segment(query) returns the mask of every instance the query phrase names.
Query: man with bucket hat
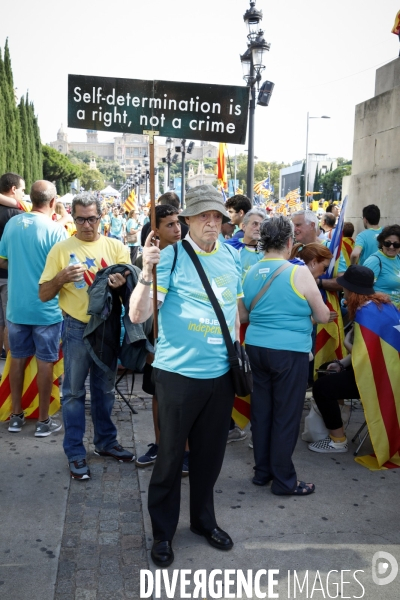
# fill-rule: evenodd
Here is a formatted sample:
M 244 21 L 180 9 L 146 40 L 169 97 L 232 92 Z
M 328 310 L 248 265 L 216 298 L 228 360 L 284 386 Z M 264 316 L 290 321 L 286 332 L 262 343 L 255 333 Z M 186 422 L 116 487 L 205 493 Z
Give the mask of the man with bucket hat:
M 150 481 L 148 506 L 152 523 L 154 539 L 151 556 L 156 566 L 167 567 L 173 562 L 172 540 L 179 520 L 182 459 L 187 438 L 190 446 L 190 519 L 192 532 L 205 537 L 209 544 L 218 549 L 229 550 L 234 546 L 230 536 L 217 526 L 214 508 L 214 486 L 222 466 L 234 397 L 234 390 L 225 342 L 216 315 L 196 269 L 184 245 L 189 245 L 194 249 L 221 307 L 233 340 L 239 339 L 239 322 L 237 312 L 237 299 L 242 296 L 240 259 L 236 251 L 218 240 L 222 223 L 230 221 L 221 194 L 210 185 L 201 185 L 190 190 L 186 196 L 186 208 L 178 218 L 189 226 L 189 232 L 183 241 L 160 251 L 151 231 L 146 240 L 143 253 L 143 271 L 131 298 L 130 317 L 134 323 L 144 322 L 152 312 L 151 287 L 153 266 L 157 264 L 157 296 L 159 303 L 159 334 L 153 366 L 159 407 L 160 441 L 159 452 Z

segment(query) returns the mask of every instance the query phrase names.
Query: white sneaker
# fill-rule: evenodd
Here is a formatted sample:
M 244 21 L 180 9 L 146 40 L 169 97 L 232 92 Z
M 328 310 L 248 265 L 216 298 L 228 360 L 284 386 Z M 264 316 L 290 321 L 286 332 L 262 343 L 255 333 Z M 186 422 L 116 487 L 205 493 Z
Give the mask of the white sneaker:
M 62 424 L 55 420 L 49 417 L 49 422 L 45 423 L 38 421 L 36 426 L 35 433 L 35 437 L 46 437 L 55 432 L 60 430 L 62 428 Z
M 312 451 L 320 453 L 343 453 L 348 452 L 348 443 L 347 439 L 343 442 L 334 442 L 329 435 L 324 439 L 313 443 L 308 445 L 308 448 Z
M 230 431 L 229 430 L 227 441 L 228 444 L 232 442 L 235 442 L 244 440 L 247 436 L 247 434 L 236 425 L 235 425 L 234 429 Z

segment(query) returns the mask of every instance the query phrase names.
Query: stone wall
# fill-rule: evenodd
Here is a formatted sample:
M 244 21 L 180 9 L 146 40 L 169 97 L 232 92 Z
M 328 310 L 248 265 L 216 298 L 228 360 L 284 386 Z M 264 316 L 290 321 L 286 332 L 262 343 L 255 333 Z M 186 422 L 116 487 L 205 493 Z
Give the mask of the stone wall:
M 346 216 L 346 220 L 350 220 L 355 224 L 356 233 L 363 229 L 362 216 L 362 208 L 369 204 L 377 204 L 381 210 L 381 225 L 385 226 L 393 223 L 400 223 L 400 169 L 400 58 L 378 69 L 376 76 L 376 96 L 356 106 L 355 119 L 352 173 L 349 190 L 349 202 Z

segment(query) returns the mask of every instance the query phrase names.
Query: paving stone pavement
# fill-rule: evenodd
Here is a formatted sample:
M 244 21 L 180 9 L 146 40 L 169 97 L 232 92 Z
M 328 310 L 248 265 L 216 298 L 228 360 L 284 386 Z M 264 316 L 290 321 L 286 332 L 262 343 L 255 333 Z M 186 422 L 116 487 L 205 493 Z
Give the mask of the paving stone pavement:
M 111 458 L 98 457 L 93 454 L 93 427 L 90 415 L 90 402 L 86 403 L 86 425 L 85 442 L 92 478 L 88 481 L 71 480 L 67 503 L 65 522 L 61 546 L 54 600 L 122 600 L 139 598 L 139 570 L 148 568 L 144 537 L 142 503 L 135 463 L 120 463 Z M 132 426 L 132 413 L 123 401 L 116 399 L 113 418 L 117 426 L 119 442 L 126 448 L 135 453 Z M 132 398 L 132 404 L 137 411 L 151 407 L 151 398 L 141 391 Z M 121 391 L 127 393 L 130 379 L 122 384 Z M 135 388 L 140 388 L 138 380 Z

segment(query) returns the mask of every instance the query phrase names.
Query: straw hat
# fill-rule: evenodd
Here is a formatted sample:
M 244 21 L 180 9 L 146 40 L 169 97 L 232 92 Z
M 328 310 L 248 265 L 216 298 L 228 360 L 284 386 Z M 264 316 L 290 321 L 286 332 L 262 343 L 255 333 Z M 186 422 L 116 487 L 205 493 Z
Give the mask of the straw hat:
M 201 185 L 193 188 L 188 191 L 185 197 L 186 208 L 179 214 L 179 219 L 182 223 L 186 223 L 185 217 L 195 216 L 208 211 L 217 211 L 221 213 L 223 217 L 222 223 L 226 223 L 230 221 L 230 216 L 226 211 L 222 196 L 212 185 Z

